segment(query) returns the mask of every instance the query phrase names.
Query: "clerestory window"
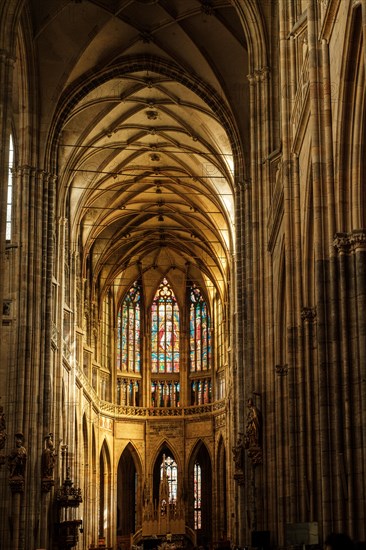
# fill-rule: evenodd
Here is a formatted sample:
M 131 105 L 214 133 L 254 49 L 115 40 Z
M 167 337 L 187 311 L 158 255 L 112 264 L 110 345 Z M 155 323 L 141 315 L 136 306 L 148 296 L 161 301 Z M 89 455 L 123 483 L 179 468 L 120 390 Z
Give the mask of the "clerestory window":
M 117 327 L 118 334 L 117 341 L 117 369 L 123 372 L 135 373 L 139 373 L 141 369 L 141 340 L 140 336 L 141 326 L 141 287 L 136 281 L 129 290 L 124 299 L 121 307 L 118 312 Z
M 151 312 L 151 372 L 155 374 L 175 373 L 179 373 L 180 367 L 179 337 L 180 333 L 180 322 L 178 305 L 173 291 L 165 277 L 160 285 L 152 303 Z

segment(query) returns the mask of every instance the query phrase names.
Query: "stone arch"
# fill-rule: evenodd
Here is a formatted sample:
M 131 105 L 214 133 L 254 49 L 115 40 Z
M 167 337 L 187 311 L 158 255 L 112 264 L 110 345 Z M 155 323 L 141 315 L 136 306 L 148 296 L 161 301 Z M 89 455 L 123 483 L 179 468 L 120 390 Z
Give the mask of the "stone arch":
M 9 51 L 13 56 L 15 53 L 15 47 L 16 37 L 20 17 L 25 4 L 25 0 L 9 0 L 1 4 L 0 19 L 0 49 Z
M 167 456 L 171 456 L 177 464 L 177 474 L 178 492 L 178 496 L 182 494 L 183 468 L 181 461 L 179 459 L 179 453 L 175 451 L 172 445 L 165 440 L 164 439 L 159 446 L 155 454 L 151 464 L 152 486 L 152 497 L 153 503 L 158 502 L 159 496 L 160 472 L 160 467 L 163 459 L 163 455 Z
M 340 81 L 340 85 L 338 97 L 339 114 L 340 124 L 337 139 L 338 153 L 336 157 L 337 161 L 336 174 L 339 174 L 338 181 L 338 187 L 335 191 L 336 195 L 336 202 L 339 206 L 339 219 L 338 230 L 343 231 L 366 227 L 366 209 L 365 188 L 366 162 L 365 158 L 366 146 L 364 137 L 366 129 L 365 58 L 364 34 L 362 28 L 362 4 L 355 4 L 351 8 L 345 43 L 345 53 Z
M 112 517 L 112 500 L 111 477 L 111 461 L 109 449 L 106 439 L 105 438 L 100 449 L 99 478 L 99 524 L 98 533 L 100 538 L 105 538 L 107 544 L 111 544 L 112 531 L 111 533 Z
M 129 442 L 126 446 L 121 454 L 117 467 L 117 487 L 116 491 L 117 495 L 116 502 L 116 524 L 117 536 L 128 545 L 130 544 L 130 534 L 136 532 L 141 525 L 142 519 L 142 509 L 141 505 L 142 497 L 142 488 L 141 486 L 142 472 L 141 462 L 136 448 Z
M 213 489 L 212 485 L 213 481 L 212 462 L 209 450 L 201 438 L 194 447 L 191 453 L 188 464 L 188 526 L 197 532 L 197 544 L 205 546 L 212 543 L 212 533 L 213 529 L 212 522 L 212 503 Z M 197 470 L 197 464 L 200 468 Z
M 226 451 L 226 446 L 222 435 L 221 434 L 217 445 L 216 466 L 216 499 L 217 503 L 216 508 L 217 512 L 216 529 L 216 540 L 226 540 L 228 537 L 228 505 L 227 496 L 228 492 L 227 467 L 227 463 L 228 457 Z
M 260 8 L 260 3 L 256 3 L 251 0 L 233 0 L 232 3 L 236 9 L 240 18 L 244 31 L 246 37 L 249 56 L 249 66 L 250 72 L 268 66 L 269 63 L 268 58 L 268 34 L 266 31 L 265 23 Z

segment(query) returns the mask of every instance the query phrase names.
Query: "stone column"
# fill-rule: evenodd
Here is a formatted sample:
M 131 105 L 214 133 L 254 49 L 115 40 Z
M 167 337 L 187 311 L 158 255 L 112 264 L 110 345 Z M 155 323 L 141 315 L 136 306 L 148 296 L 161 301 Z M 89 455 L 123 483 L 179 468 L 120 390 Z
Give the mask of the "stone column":
M 322 146 L 322 137 L 320 129 L 322 120 L 321 71 L 321 47 L 318 38 L 318 14 L 315 0 L 308 0 L 307 8 L 308 18 L 309 75 L 310 111 L 311 155 L 314 219 L 315 286 L 318 321 L 317 329 L 318 341 L 318 361 L 319 415 L 321 470 L 321 492 L 323 517 L 319 518 L 320 524 L 320 536 L 331 531 L 334 527 L 333 518 L 338 516 L 341 512 L 342 502 L 340 498 L 340 481 L 336 469 L 334 457 L 340 450 L 339 415 L 339 388 L 336 375 L 337 366 L 334 362 L 331 369 L 331 358 L 329 302 L 329 261 L 327 241 L 329 237 L 327 229 L 326 194 L 322 161 L 324 153 Z
M 365 399 L 364 354 L 365 350 L 366 324 L 363 309 L 366 305 L 366 231 L 361 229 L 349 233 L 337 234 L 334 243 L 338 256 L 340 288 L 339 293 L 340 315 L 340 333 L 341 367 L 339 371 L 338 380 L 341 388 L 340 405 L 342 413 L 340 430 L 342 445 L 338 452 L 337 463 L 343 501 L 343 514 L 338 522 L 337 528 L 349 531 L 352 537 L 359 539 L 365 536 L 365 512 L 366 508 L 364 487 L 365 481 L 357 465 L 365 463 L 365 452 L 363 443 L 365 434 L 364 416 L 366 407 Z
M 294 422 L 295 390 L 296 346 L 296 307 L 294 281 L 296 281 L 296 255 L 294 235 L 293 215 L 295 210 L 292 182 L 291 133 L 290 114 L 291 100 L 293 99 L 295 82 L 293 72 L 293 66 L 288 38 L 291 27 L 291 16 L 292 8 L 291 3 L 286 0 L 281 0 L 279 7 L 281 102 L 282 159 L 281 167 L 284 199 L 284 216 L 283 220 L 285 252 L 286 314 L 286 338 L 287 376 L 281 383 L 282 392 L 279 396 L 281 403 L 277 410 L 276 423 L 278 427 L 288 426 L 287 430 L 282 429 L 278 436 L 279 445 L 282 446 L 279 465 L 283 469 L 282 498 L 282 506 L 279 511 L 279 521 L 282 525 L 295 520 L 297 508 L 296 481 L 296 472 L 297 464 L 295 448 L 296 442 L 296 428 Z M 281 545 L 284 541 L 284 531 L 277 534 Z M 287 412 L 284 408 L 287 401 L 288 407 Z
M 7 207 L 8 175 L 9 165 L 9 141 L 11 130 L 12 87 L 13 82 L 14 58 L 10 51 L 0 50 L 0 150 L 0 301 L 1 313 L 3 309 L 4 289 L 4 278 L 6 257 L 6 229 Z M 0 385 L 4 388 L 6 372 L 4 374 L 0 366 Z M 2 330 L 2 322 L 0 325 L 0 339 L 3 343 Z M 5 364 L 2 356 L 1 364 Z

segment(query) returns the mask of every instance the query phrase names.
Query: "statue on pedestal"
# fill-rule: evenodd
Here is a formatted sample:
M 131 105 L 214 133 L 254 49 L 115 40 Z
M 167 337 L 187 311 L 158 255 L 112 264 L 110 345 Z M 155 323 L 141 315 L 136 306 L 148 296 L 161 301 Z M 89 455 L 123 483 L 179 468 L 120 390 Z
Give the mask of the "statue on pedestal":
M 24 446 L 24 438 L 23 433 L 19 432 L 15 434 L 15 447 L 10 453 L 7 458 L 8 459 L 9 475 L 9 484 L 11 489 L 13 493 L 22 493 L 24 490 L 24 483 L 25 469 L 27 457 L 27 452 Z
M 245 447 L 248 451 L 248 456 L 251 458 L 253 465 L 262 464 L 262 416 L 260 410 L 256 406 L 252 398 L 249 398 L 247 404 L 248 408 L 245 438 Z
M 53 441 L 53 434 L 51 433 L 45 437 L 45 447 L 42 452 L 41 468 L 42 472 L 42 488 L 43 492 L 49 492 L 54 485 L 53 472 L 56 460 L 56 452 Z
M 239 432 L 236 444 L 232 447 L 233 457 L 235 466 L 234 473 L 234 478 L 240 485 L 244 483 L 244 444 L 242 436 L 243 434 Z
M 50 434 L 45 437 L 45 441 L 46 445 L 42 453 L 42 478 L 53 478 L 53 472 L 56 460 L 56 450 L 55 450 L 52 437 L 54 436 L 51 432 Z

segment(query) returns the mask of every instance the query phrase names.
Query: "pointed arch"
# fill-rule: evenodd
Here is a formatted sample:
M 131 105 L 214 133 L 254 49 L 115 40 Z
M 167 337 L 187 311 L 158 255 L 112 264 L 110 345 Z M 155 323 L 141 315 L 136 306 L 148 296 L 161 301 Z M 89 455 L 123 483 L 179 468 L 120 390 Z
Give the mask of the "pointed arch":
M 346 34 L 344 60 L 340 80 L 340 87 L 338 104 L 340 121 L 337 142 L 338 148 L 336 174 L 339 174 L 338 181 L 338 187 L 335 191 L 335 199 L 339 209 L 339 228 L 343 232 L 365 227 L 366 221 L 365 177 L 366 171 L 365 149 L 366 115 L 365 69 L 365 52 L 364 35 L 362 27 L 362 4 L 355 4 L 350 7 L 351 12 L 349 17 Z
M 188 465 L 188 521 L 189 527 L 195 531 L 197 536 L 197 544 L 205 546 L 212 544 L 212 533 L 213 529 L 212 518 L 212 463 L 210 454 L 204 442 L 200 439 L 196 444 L 191 454 Z
M 178 453 L 174 451 L 171 444 L 164 440 L 155 454 L 155 458 L 152 465 L 152 478 L 153 482 L 152 491 L 152 496 L 154 504 L 159 502 L 161 480 L 162 478 L 162 469 L 164 460 L 172 476 L 170 480 L 168 478 L 169 488 L 169 500 L 172 502 L 176 501 L 181 492 L 182 466 L 180 462 Z
M 142 492 L 141 482 L 142 474 L 141 460 L 135 447 L 129 442 L 121 454 L 117 469 L 117 502 L 116 511 L 117 519 L 116 523 L 117 529 L 117 536 L 126 541 L 130 545 L 130 534 L 135 533 L 141 525 L 142 519 L 142 510 L 141 506 Z
M 216 538 L 218 540 L 227 540 L 228 532 L 228 524 L 227 520 L 228 512 L 228 504 L 227 497 L 228 493 L 227 480 L 227 464 L 226 447 L 222 435 L 221 435 L 218 443 L 216 465 L 216 485 L 217 501 L 219 504 L 217 507 L 217 520 L 216 529 L 217 533 Z
M 99 525 L 98 527 L 99 537 L 105 538 L 108 545 L 111 541 L 111 518 L 111 462 L 109 448 L 106 440 L 104 440 L 101 448 L 99 462 Z
M 268 59 L 268 35 L 259 3 L 258 4 L 250 0 L 233 0 L 232 3 L 236 8 L 242 23 L 247 43 L 249 58 L 249 65 L 250 71 L 263 67 L 269 64 Z

